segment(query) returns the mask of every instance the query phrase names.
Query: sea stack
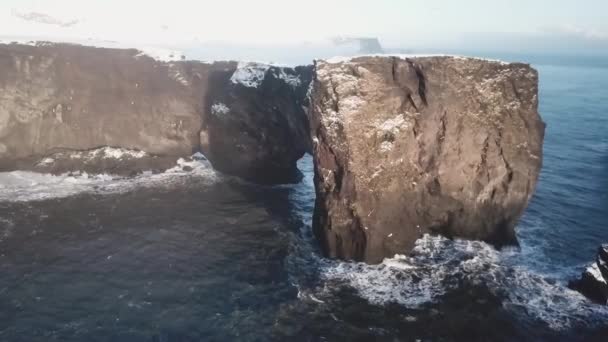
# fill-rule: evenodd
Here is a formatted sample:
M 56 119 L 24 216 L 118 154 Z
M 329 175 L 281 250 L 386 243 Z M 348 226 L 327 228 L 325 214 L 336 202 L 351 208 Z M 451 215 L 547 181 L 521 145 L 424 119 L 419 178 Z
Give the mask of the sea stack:
M 483 240 L 499 245 L 516 243 L 514 228 L 533 194 L 542 162 L 542 145 L 545 127 L 538 112 L 538 74 L 530 65 L 450 56 L 428 57 L 361 57 L 350 59 L 317 61 L 310 111 L 315 169 L 316 202 L 313 227 L 324 252 L 331 257 L 376 263 L 387 257 L 408 252 L 424 233 L 437 233 L 452 237 Z

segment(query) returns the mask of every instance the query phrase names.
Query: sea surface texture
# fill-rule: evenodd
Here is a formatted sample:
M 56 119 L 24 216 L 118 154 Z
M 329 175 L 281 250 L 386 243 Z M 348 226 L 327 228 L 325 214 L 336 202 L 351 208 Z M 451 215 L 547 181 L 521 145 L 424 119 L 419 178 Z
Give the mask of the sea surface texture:
M 547 126 L 544 153 L 544 166 L 536 193 L 517 230 L 520 246 L 498 251 L 485 243 L 426 236 L 418 241 L 413 252 L 373 265 L 326 260 L 319 255 L 310 227 L 314 202 L 313 171 L 310 155 L 298 162 L 305 177 L 299 185 L 258 186 L 220 175 L 201 161 L 189 173 L 177 168 L 161 174 L 146 174 L 128 179 L 105 175 L 75 175 L 53 176 L 20 171 L 0 174 L 0 341 L 387 341 L 582 341 L 608 341 L 608 307 L 593 304 L 566 286 L 592 261 L 601 242 L 608 242 L 608 66 L 599 62 L 562 62 L 549 58 L 529 59 L 540 72 L 540 111 Z

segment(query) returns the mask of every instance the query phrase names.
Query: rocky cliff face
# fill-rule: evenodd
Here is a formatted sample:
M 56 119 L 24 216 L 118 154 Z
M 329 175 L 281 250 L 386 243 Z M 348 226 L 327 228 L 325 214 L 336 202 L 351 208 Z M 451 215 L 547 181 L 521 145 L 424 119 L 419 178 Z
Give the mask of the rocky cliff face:
M 211 64 L 191 61 L 161 62 L 133 50 L 97 48 L 63 44 L 40 44 L 33 46 L 11 44 L 0 46 L 0 170 L 20 169 L 61 172 L 82 166 L 77 162 L 66 162 L 65 153 L 72 151 L 77 154 L 86 151 L 92 156 L 86 166 L 91 171 L 128 173 L 147 168 L 164 169 L 175 163 L 176 157 L 189 155 L 201 150 L 208 153 L 212 163 L 221 171 L 257 180 L 262 165 L 265 174 L 273 174 L 280 182 L 284 171 L 295 168 L 295 161 L 303 154 L 302 141 L 295 142 L 305 128 L 294 124 L 307 120 L 300 104 L 306 96 L 300 89 L 309 86 L 296 70 L 288 68 L 274 68 L 272 73 L 291 77 L 266 79 L 266 74 L 261 75 L 262 89 L 248 91 L 230 83 L 231 76 L 238 71 L 236 62 L 218 62 Z M 96 150 L 103 146 L 123 148 L 146 153 L 142 158 L 128 158 L 123 156 L 111 163 L 107 162 L 116 154 L 97 158 Z M 265 152 L 271 145 L 266 137 L 280 131 L 281 136 L 270 141 L 282 147 Z M 220 101 L 224 101 L 233 108 L 225 113 Z M 271 120 L 260 119 L 271 112 Z M 297 79 L 299 87 L 291 87 Z M 259 146 L 252 154 L 251 146 Z M 117 165 L 126 160 L 126 166 Z
M 283 68 L 252 63 L 218 62 L 212 64 L 190 61 L 160 62 L 135 50 L 106 49 L 60 44 L 40 44 L 36 46 L 0 45 L 0 170 L 27 169 L 57 173 L 74 170 L 128 174 L 148 169 L 161 170 L 173 166 L 177 158 L 202 151 L 218 170 L 258 182 L 281 183 L 297 180 L 296 161 L 311 148 L 310 133 L 312 129 L 317 197 L 313 226 L 328 256 L 377 262 L 386 256 L 407 252 L 423 233 L 433 233 L 488 241 L 498 244 L 515 242 L 514 227 L 533 192 L 541 165 L 544 126 L 537 112 L 537 73 L 527 65 L 450 57 L 399 58 L 395 57 L 365 57 L 342 61 L 319 61 L 315 67 Z
M 317 195 L 314 217 L 314 229 L 326 253 L 332 257 L 378 262 L 385 257 L 409 251 L 417 238 L 426 233 L 440 233 L 448 236 L 484 240 L 499 244 L 515 242 L 514 227 L 533 193 L 541 166 L 544 125 L 537 111 L 537 71 L 524 64 L 513 64 L 457 57 L 428 57 L 408 58 L 386 57 L 362 57 L 343 61 L 317 61 L 311 106 L 311 124 L 316 174 L 315 182 Z

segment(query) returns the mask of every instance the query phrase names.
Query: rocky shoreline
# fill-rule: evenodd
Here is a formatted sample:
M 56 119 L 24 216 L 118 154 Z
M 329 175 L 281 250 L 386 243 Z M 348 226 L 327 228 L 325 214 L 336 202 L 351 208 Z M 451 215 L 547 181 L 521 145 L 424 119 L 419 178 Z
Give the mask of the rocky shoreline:
M 160 171 L 172 167 L 177 159 L 201 152 L 218 171 L 267 185 L 299 181 L 296 161 L 309 151 L 314 155 L 316 200 L 313 228 L 326 256 L 377 263 L 384 258 L 410 251 L 415 240 L 427 233 L 489 241 L 498 246 L 515 243 L 514 227 L 534 192 L 541 165 L 544 125 L 538 113 L 538 73 L 528 65 L 452 56 L 381 56 L 316 62 L 312 66 L 282 67 L 257 63 L 178 61 L 160 62 L 135 50 L 123 50 L 48 43 L 34 45 L 0 44 L 0 170 L 25 169 L 51 173 L 74 171 L 103 172 L 130 175 L 147 170 Z

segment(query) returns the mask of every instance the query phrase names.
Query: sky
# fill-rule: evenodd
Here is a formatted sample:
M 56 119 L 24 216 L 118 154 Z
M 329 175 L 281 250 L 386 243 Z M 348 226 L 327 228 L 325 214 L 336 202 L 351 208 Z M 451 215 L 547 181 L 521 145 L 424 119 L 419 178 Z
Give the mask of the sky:
M 66 40 L 90 39 L 118 41 L 125 43 L 181 46 L 207 42 L 227 42 L 237 44 L 275 45 L 322 41 L 335 36 L 378 37 L 384 46 L 405 48 L 452 49 L 459 47 L 485 49 L 514 48 L 570 49 L 608 50 L 608 0 L 344 0 L 223 0 L 219 1 L 185 0 L 158 1 L 148 0 L 0 0 L 0 36 L 32 37 L 37 39 Z

